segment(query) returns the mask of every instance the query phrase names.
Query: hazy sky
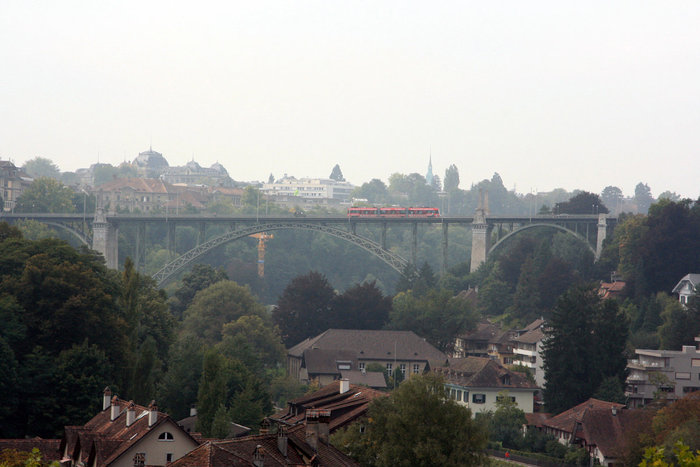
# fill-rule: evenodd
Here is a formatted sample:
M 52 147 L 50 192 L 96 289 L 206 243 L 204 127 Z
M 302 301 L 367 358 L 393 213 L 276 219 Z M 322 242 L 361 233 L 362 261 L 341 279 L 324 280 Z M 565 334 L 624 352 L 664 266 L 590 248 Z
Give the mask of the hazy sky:
M 599 192 L 607 185 L 616 185 L 631 196 L 638 181 L 648 182 L 654 195 L 668 189 L 696 199 L 700 194 L 700 1 L 421 1 L 259 1 L 237 2 L 0 0 L 0 158 L 20 164 L 36 156 L 49 157 L 64 171 L 86 167 L 98 160 L 114 164 L 133 159 L 151 144 L 173 165 L 182 165 L 193 157 L 203 166 L 221 162 L 235 180 L 266 180 L 269 174 L 326 177 L 337 162 L 350 182 L 358 184 L 396 172 L 425 174 L 430 151 L 435 174 L 442 176 L 451 163 L 458 167 L 463 188 L 499 172 L 507 187 L 524 193 L 561 187 Z

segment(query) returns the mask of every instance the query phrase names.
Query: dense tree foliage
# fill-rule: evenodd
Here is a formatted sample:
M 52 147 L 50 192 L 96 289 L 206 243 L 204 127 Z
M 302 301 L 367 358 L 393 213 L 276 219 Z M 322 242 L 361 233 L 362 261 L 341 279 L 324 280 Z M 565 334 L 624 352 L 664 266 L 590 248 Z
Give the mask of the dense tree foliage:
M 565 202 L 557 203 L 554 208 L 554 214 L 590 214 L 607 213 L 610 211 L 603 203 L 598 195 L 590 192 L 582 191 L 577 194 Z
M 76 211 L 73 202 L 74 192 L 56 179 L 44 177 L 39 177 L 18 197 L 14 210 L 16 212 L 60 213 L 68 213 Z
M 331 440 L 334 445 L 366 466 L 459 466 L 482 465 L 487 438 L 486 430 L 473 419 L 469 410 L 446 397 L 443 380 L 433 373 L 423 376 L 413 376 L 403 383 L 388 397 L 375 399 L 370 406 L 366 420 L 334 435 Z
M 59 167 L 48 158 L 40 157 L 36 157 L 27 161 L 26 161 L 22 168 L 27 174 L 34 178 L 39 178 L 43 177 L 46 178 L 59 179 L 60 175 Z
M 559 298 L 547 326 L 543 357 L 546 380 L 544 396 L 547 409 L 553 413 L 558 413 L 586 400 L 594 394 L 606 378 L 615 377 L 621 384 L 625 378 L 626 359 L 624 353 L 629 327 L 627 318 L 621 311 L 617 302 L 612 300 L 601 300 L 595 286 L 574 286 Z
M 180 287 L 176 290 L 171 301 L 170 305 L 174 313 L 177 317 L 181 317 L 183 313 L 191 304 L 197 292 L 205 289 L 216 282 L 229 279 L 224 271 L 220 269 L 216 269 L 206 264 L 196 264 L 188 273 L 183 276 Z
M 450 290 L 432 289 L 422 296 L 417 296 L 411 291 L 399 293 L 394 297 L 389 326 L 391 329 L 404 330 L 411 330 L 428 341 L 442 351 L 450 351 L 454 343 L 454 337 L 470 330 L 474 329 L 479 318 L 472 302 L 459 296 L 454 296 Z
M 333 168 L 329 177 L 331 179 L 337 181 L 345 181 L 345 178 L 344 178 L 341 170 L 339 164 L 336 164 Z

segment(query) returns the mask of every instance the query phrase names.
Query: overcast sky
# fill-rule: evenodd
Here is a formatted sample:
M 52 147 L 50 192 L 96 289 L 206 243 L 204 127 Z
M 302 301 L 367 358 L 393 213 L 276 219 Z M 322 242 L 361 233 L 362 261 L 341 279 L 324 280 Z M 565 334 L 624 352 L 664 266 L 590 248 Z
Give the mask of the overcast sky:
M 434 172 L 442 178 L 449 164 L 458 166 L 463 189 L 498 171 L 507 187 L 522 193 L 559 187 L 599 192 L 607 185 L 617 185 L 630 196 L 639 180 L 648 183 L 655 196 L 667 189 L 695 199 L 700 193 L 700 1 L 424 1 L 259 1 L 238 2 L 176 1 L 58 1 L 0 0 L 0 159 L 12 159 L 18 166 L 37 155 L 52 159 L 65 172 L 99 162 L 130 161 L 151 145 L 173 165 L 182 165 L 193 158 L 205 167 L 220 161 L 235 180 L 266 180 L 268 176 L 327 177 L 338 162 L 347 180 L 357 185 L 376 177 L 386 181 L 392 172 L 425 174 L 431 152 Z

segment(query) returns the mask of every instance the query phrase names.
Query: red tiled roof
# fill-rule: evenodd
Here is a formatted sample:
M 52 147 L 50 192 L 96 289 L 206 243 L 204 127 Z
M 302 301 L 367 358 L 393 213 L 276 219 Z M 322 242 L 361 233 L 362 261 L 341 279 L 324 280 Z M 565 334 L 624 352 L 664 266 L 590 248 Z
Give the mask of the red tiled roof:
M 611 411 L 612 408 L 621 409 L 625 405 L 617 403 L 604 401 L 592 398 L 591 398 L 586 401 L 553 417 L 550 418 L 544 422 L 544 426 L 567 432 L 571 432 L 575 423 L 581 421 L 586 411 L 593 409 L 603 409 Z
M 254 458 L 257 453 L 264 455 L 264 466 L 269 467 L 296 465 L 311 465 L 315 462 L 320 466 L 336 467 L 357 466 L 355 462 L 330 445 L 319 442 L 316 451 L 305 441 L 305 428 L 300 425 L 285 430 L 287 439 L 286 444 L 286 457 L 279 448 L 278 434 L 274 433 L 261 434 L 234 439 L 208 442 L 170 465 L 172 467 L 227 467 L 252 466 Z
M 30 452 L 35 448 L 40 450 L 43 460 L 48 462 L 57 461 L 61 459 L 60 445 L 62 440 L 58 439 L 45 439 L 37 437 L 36 438 L 26 439 L 0 439 L 0 451 L 7 449 L 11 449 L 22 452 Z
M 61 451 L 66 447 L 68 455 L 74 457 L 80 451 L 88 455 L 87 463 L 95 459 L 98 465 L 107 465 L 115 460 L 132 446 L 137 443 L 146 435 L 163 424 L 168 423 L 172 424 L 174 429 L 180 429 L 185 436 L 190 438 L 195 445 L 200 443 L 180 428 L 166 413 L 157 412 L 157 420 L 153 425 L 149 426 L 148 408 L 118 399 L 115 395 L 112 401 L 112 405 L 119 405 L 120 413 L 116 419 L 111 421 L 111 407 L 101 411 L 83 426 L 66 426 L 64 438 L 61 442 Z M 130 426 L 126 426 L 127 408 L 132 404 L 135 414 L 135 420 Z
M 387 393 L 375 390 L 367 387 L 350 384 L 350 388 L 346 393 L 340 394 L 339 389 L 340 382 L 336 381 L 310 394 L 290 401 L 286 409 L 269 417 L 273 421 L 283 422 L 288 425 L 302 424 L 305 419 L 305 413 L 307 409 L 326 409 L 331 411 L 329 429 L 331 433 L 344 426 L 354 421 L 366 413 L 369 403 L 377 397 L 385 397 Z

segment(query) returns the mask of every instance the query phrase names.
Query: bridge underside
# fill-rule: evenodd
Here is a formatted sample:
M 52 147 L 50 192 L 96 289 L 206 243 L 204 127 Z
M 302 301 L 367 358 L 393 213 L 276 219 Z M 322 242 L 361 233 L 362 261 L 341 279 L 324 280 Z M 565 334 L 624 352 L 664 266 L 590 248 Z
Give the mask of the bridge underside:
M 373 241 L 353 233 L 333 227 L 319 224 L 307 224 L 296 222 L 273 222 L 275 223 L 257 224 L 231 231 L 199 245 L 167 264 L 153 276 L 160 287 L 164 286 L 181 270 L 201 256 L 216 248 L 225 244 L 257 233 L 288 229 L 298 229 L 314 231 L 328 234 L 347 241 L 360 247 L 379 258 L 399 273 L 403 274 L 409 262 L 400 256 L 392 253 Z

